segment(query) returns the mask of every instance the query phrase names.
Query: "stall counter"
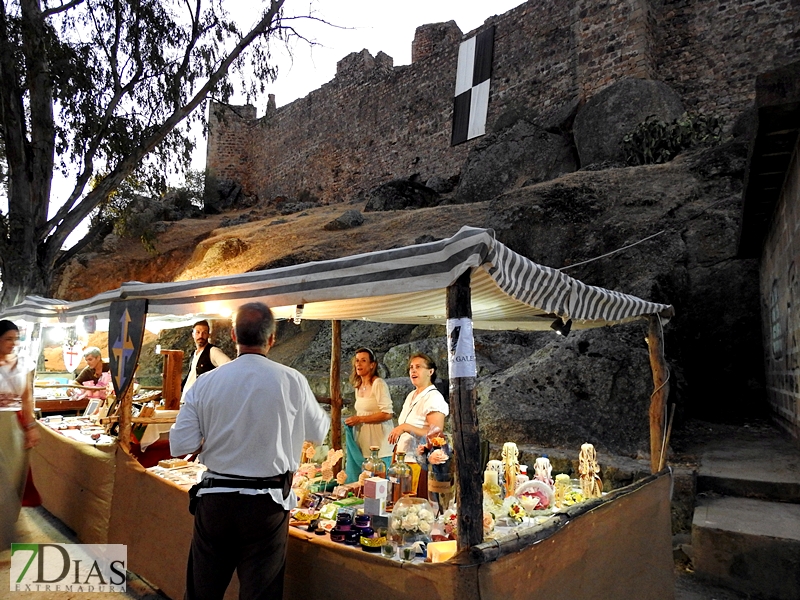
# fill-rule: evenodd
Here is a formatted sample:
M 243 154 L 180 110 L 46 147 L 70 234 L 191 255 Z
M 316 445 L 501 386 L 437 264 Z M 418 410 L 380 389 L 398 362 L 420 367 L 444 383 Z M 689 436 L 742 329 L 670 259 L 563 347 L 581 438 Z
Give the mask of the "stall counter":
M 331 542 L 327 536 L 318 536 L 290 527 L 285 594 L 286 599 L 317 597 L 336 600 L 355 597 L 405 600 L 421 596 L 443 600 L 461 600 L 479 595 L 483 600 L 513 600 L 541 596 L 575 597 L 588 598 L 634 597 L 643 600 L 674 600 L 670 505 L 671 476 L 667 470 L 588 503 L 572 507 L 554 528 L 533 528 L 476 546 L 454 561 L 436 564 L 404 563 Z M 186 564 L 193 526 L 186 488 L 153 475 L 117 446 L 107 449 L 83 447 L 55 432 L 44 430 L 42 444 L 34 451 L 33 474 L 46 508 L 74 529 L 83 543 L 120 543 L 128 546 L 129 569 L 160 588 L 169 598 L 178 599 L 184 595 Z M 238 582 L 234 579 L 225 598 L 238 597 Z

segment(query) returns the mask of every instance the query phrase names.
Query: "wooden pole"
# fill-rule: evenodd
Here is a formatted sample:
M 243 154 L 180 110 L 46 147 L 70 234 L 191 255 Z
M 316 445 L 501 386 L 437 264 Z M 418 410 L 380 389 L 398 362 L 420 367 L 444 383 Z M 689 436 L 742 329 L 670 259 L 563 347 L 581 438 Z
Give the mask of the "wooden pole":
M 666 401 L 669 392 L 668 371 L 664 354 L 663 335 L 659 315 L 650 315 L 647 340 L 654 387 L 649 410 L 651 462 L 651 472 L 657 473 L 662 462 L 661 454 L 665 431 L 665 411 Z
M 451 368 L 450 379 L 449 402 L 451 411 L 457 488 L 456 493 L 458 509 L 458 544 L 460 552 L 483 542 L 482 471 L 480 441 L 478 427 L 477 408 L 476 377 L 454 377 Z M 447 290 L 447 319 L 471 319 L 471 304 L 470 271 L 466 271 Z M 454 340 L 448 339 L 448 347 L 452 347 Z M 470 356 L 474 357 L 474 342 Z
M 118 442 L 120 446 L 126 453 L 130 454 L 131 423 L 132 413 L 132 408 L 133 386 L 129 385 L 120 402 L 119 413 L 119 425 Z
M 341 359 L 341 321 L 337 320 L 332 320 L 332 336 L 330 378 L 331 416 L 331 441 L 333 448 L 338 450 L 342 448 L 342 431 L 341 414 L 342 406 L 340 369 Z M 337 474 L 341 468 L 341 461 L 334 469 Z

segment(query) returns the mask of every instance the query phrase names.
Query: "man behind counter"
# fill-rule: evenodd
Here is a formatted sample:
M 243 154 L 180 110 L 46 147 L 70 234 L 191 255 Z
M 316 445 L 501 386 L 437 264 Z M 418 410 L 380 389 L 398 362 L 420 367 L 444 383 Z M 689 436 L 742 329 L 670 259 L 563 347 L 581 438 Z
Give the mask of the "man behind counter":
M 201 374 L 208 372 L 221 365 L 230 362 L 230 358 L 219 348 L 209 342 L 210 330 L 209 324 L 206 320 L 202 320 L 195 323 L 192 328 L 192 337 L 196 345 L 196 349 L 192 359 L 192 363 L 183 386 L 183 397 Z
M 305 377 L 297 371 L 269 360 L 266 355 L 275 341 L 275 323 L 270 309 L 262 303 L 248 303 L 239 308 L 233 320 L 232 337 L 237 346 L 238 357 L 198 379 L 186 395 L 185 402 L 170 433 L 171 454 L 178 457 L 200 450 L 199 461 L 207 466 L 197 497 L 193 537 L 188 559 L 186 599 L 222 599 L 235 569 L 240 581 L 240 599 L 282 600 L 288 533 L 289 511 L 296 506 L 297 499 L 291 488 L 292 471 L 297 470 L 304 440 L 320 444 L 330 427 L 330 418 L 320 407 Z

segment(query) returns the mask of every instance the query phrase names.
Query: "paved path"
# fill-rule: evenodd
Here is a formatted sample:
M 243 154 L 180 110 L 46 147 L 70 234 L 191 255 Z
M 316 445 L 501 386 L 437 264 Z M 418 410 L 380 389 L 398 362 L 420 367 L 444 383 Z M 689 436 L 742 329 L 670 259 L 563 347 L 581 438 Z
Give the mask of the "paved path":
M 0 553 L 0 599 L 17 600 L 96 600 L 113 598 L 117 600 L 131 599 L 136 600 L 164 600 L 165 596 L 161 595 L 135 574 L 127 572 L 127 593 L 69 592 L 10 592 L 10 549 Z M 17 542 L 42 543 L 48 542 L 69 543 L 79 543 L 73 532 L 43 508 L 23 508 L 17 526 Z

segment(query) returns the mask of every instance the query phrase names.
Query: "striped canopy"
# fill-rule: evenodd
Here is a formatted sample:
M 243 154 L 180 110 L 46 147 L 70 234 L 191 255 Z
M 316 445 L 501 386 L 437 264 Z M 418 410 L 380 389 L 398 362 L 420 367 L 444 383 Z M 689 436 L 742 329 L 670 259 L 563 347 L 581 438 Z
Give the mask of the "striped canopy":
M 573 319 L 573 329 L 595 327 L 634 320 L 656 314 L 668 319 L 673 313 L 672 306 L 644 301 L 636 297 L 583 284 L 557 270 L 534 263 L 497 241 L 492 230 L 463 227 L 455 236 L 441 241 L 280 268 L 188 281 L 150 284 L 131 282 L 83 301 L 68 302 L 31 296 L 3 313 L 1 318 L 73 323 L 79 316 L 106 319 L 112 300 L 146 298 L 149 302 L 148 321 L 163 327 L 186 325 L 196 318 L 229 316 L 240 303 L 261 300 L 272 308 L 277 318 L 293 318 L 302 305 L 302 318 L 318 320 L 364 320 L 405 324 L 446 323 L 446 288 L 467 270 L 471 270 L 471 291 L 474 328 L 490 330 L 547 330 L 556 316 Z

